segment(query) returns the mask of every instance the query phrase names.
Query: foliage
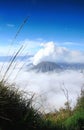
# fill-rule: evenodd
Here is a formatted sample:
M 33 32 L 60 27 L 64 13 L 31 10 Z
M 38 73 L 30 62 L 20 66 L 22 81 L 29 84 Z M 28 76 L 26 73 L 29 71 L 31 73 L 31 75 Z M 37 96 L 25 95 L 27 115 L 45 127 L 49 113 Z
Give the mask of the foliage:
M 41 130 L 46 128 L 46 130 L 50 129 L 51 130 L 76 130 L 83 130 L 84 126 L 84 91 L 82 90 L 81 89 L 81 93 L 80 97 L 78 97 L 77 103 L 73 110 L 69 109 L 66 108 L 68 107 L 62 108 L 60 108 L 59 111 L 56 111 L 52 113 L 51 112 L 44 115 L 37 110 L 33 108 L 32 104 L 33 98 L 32 94 L 30 99 L 26 98 L 25 97 L 25 93 L 22 92 L 17 90 L 13 85 L 11 87 L 8 83 L 8 85 L 3 82 L 0 82 L 0 130 L 20 130 L 18 129 L 23 130 L 23 129 L 25 130 L 32 129 Z
M 78 129 L 82 130 L 84 126 L 84 110 L 82 109 L 80 109 L 80 111 L 75 112 L 73 115 L 64 122 L 67 129 L 69 130 L 70 129 L 71 130 Z
M 81 92 L 80 97 L 78 97 L 76 106 L 75 106 L 73 110 L 69 109 L 66 108 L 68 107 L 64 108 L 60 108 L 59 111 L 53 112 L 55 113 L 50 113 L 46 114 L 45 118 L 52 122 L 53 122 L 53 126 L 55 123 L 55 127 L 56 125 L 58 129 L 60 128 L 61 130 L 65 129 L 63 130 L 83 130 L 84 128 L 84 91 L 82 88 Z
M 76 110 L 83 108 L 84 110 L 84 89 L 81 89 L 81 93 L 79 98 L 78 96 L 77 103 L 75 109 Z
M 12 87 L 8 87 L 7 84 L 5 87 L 5 84 L 1 82 L 0 85 L 0 128 L 2 128 L 2 130 L 14 130 L 12 129 L 16 130 L 21 129 L 19 130 L 23 129 L 25 130 L 31 128 L 33 128 L 31 129 L 35 128 L 40 125 L 41 118 L 41 114 L 35 110 L 32 106 L 32 96 L 30 99 L 26 99 L 22 96 L 24 95 L 16 89 Z

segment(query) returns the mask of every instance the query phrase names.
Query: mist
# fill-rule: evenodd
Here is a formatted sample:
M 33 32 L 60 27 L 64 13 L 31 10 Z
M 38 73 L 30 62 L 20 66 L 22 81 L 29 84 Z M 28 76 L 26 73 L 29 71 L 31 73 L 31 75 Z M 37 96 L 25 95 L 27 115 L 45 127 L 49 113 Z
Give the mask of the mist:
M 42 111 L 48 112 L 49 111 L 54 111 L 56 108 L 57 110 L 61 107 L 64 107 L 64 104 L 67 100 L 62 89 L 66 89 L 68 90 L 69 98 L 70 103 L 72 108 L 75 106 L 77 97 L 80 95 L 80 91 L 83 85 L 84 81 L 84 74 L 79 71 L 68 70 L 57 73 L 56 72 L 42 73 L 38 73 L 31 71 L 27 71 L 26 65 L 23 69 L 20 70 L 20 68 L 23 63 L 20 62 L 20 65 L 15 68 L 14 70 L 10 69 L 10 71 L 8 75 L 10 74 L 10 75 L 7 80 L 8 80 L 8 83 L 14 83 L 16 88 L 19 88 L 19 90 L 22 90 L 26 92 L 31 93 L 32 96 L 34 94 L 35 99 L 34 102 L 35 107 L 37 107 Z M 12 74 L 11 72 L 12 70 Z

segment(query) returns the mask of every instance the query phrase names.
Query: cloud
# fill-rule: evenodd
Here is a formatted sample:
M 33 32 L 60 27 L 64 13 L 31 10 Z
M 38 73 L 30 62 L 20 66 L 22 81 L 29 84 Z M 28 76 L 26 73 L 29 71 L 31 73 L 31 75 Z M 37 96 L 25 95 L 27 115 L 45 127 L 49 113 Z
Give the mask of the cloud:
M 84 64 L 84 59 L 83 61 L 84 57 L 84 52 L 79 51 L 75 50 L 70 50 L 65 47 L 56 46 L 56 43 L 55 43 L 51 41 L 52 42 L 47 42 L 46 44 L 42 44 L 42 48 L 36 53 L 33 59 L 33 64 L 35 65 L 41 62 L 42 61 L 46 61 L 61 62 L 65 62 L 74 63 L 78 62 L 82 63 L 83 62 Z
M 15 27 L 15 25 L 13 24 L 7 24 L 7 26 L 13 28 L 11 27 Z
M 27 92 L 29 92 L 34 93 L 36 97 L 37 97 L 35 102 L 39 101 L 38 102 L 41 106 L 42 104 L 42 109 L 44 109 L 44 111 L 48 111 L 56 109 L 54 108 L 59 109 L 61 107 L 63 107 L 65 102 L 66 102 L 66 98 L 62 90 L 62 88 L 67 88 L 69 94 L 69 98 L 71 103 L 71 106 L 75 105 L 77 96 L 79 95 L 80 91 L 84 81 L 83 76 L 79 71 L 65 71 L 60 73 L 56 73 L 46 74 L 42 73 L 28 72 L 23 69 L 18 75 L 16 79 L 14 80 L 15 75 L 18 70 L 18 67 L 15 71 L 12 76 L 10 76 L 9 82 L 15 82 L 17 84 L 18 88 Z M 76 77 L 75 79 L 73 78 Z
M 31 63 L 32 61 L 34 65 L 35 65 L 41 62 L 42 61 L 52 61 L 57 63 L 58 62 L 66 62 L 73 63 L 77 62 L 84 63 L 84 51 L 80 51 L 76 50 L 75 49 L 71 50 L 68 48 L 64 46 L 60 46 L 59 47 L 60 43 L 59 44 L 52 41 L 50 42 L 46 42 L 41 39 L 32 40 L 26 39 L 25 40 L 18 42 L 16 43 L 18 44 L 9 45 L 11 44 L 5 45 L 1 45 L 0 48 L 0 56 L 12 56 L 21 46 L 22 45 L 23 45 L 23 49 L 19 55 L 20 56 L 30 55 L 34 55 L 35 56 L 31 59 Z
M 21 44 L 25 46 L 25 51 L 29 52 L 30 54 L 34 54 L 39 50 L 40 46 L 43 42 L 44 41 L 40 38 L 34 40 L 26 39 L 22 41 L 21 40 L 19 44 Z
M 0 43 L 1 44 L 0 47 L 0 56 L 8 56 L 6 55 L 12 56 L 10 55 L 14 54 L 14 52 L 16 52 L 23 44 L 23 48 L 24 48 L 22 52 L 20 54 L 21 56 L 26 54 L 30 54 L 31 55 L 35 54 L 40 47 L 40 45 L 42 42 L 42 40 L 40 39 L 33 40 L 25 39 L 26 40 L 15 42 L 17 43 L 13 44 L 15 43 L 11 44 L 12 42 L 12 40 L 9 41 L 9 44 L 3 45 L 5 44 Z
M 35 101 L 43 105 L 43 109 L 47 110 L 49 111 L 54 109 L 55 108 L 57 109 L 64 105 L 64 104 L 66 101 L 66 99 L 63 92 L 62 92 L 61 88 L 65 86 L 68 89 L 69 93 L 70 101 L 71 99 L 73 104 L 74 104 L 78 95 L 80 92 L 81 86 L 82 86 L 84 82 L 84 78 L 82 74 L 78 71 L 65 71 L 58 73 L 45 74 L 41 73 L 40 74 L 32 72 L 28 72 L 27 69 L 28 60 L 27 59 L 25 64 L 24 62 L 26 61 L 20 61 L 14 62 L 12 66 L 6 76 L 7 79 L 8 77 L 8 82 L 12 83 L 16 83 L 18 88 L 27 92 L 30 92 L 35 93 L 36 96 L 38 101 Z M 45 61 L 64 62 L 84 62 L 84 53 L 79 51 L 74 50 L 70 50 L 65 47 L 62 47 L 55 44 L 57 43 L 51 42 L 45 42 L 40 39 L 41 40 L 31 40 L 25 39 L 24 41 L 18 42 L 18 44 L 11 47 L 11 51 L 10 51 L 9 55 L 11 55 L 22 45 L 24 45 L 24 50 L 20 53 L 21 57 L 23 54 L 23 56 L 27 53 L 35 53 L 35 55 L 32 60 L 33 60 L 33 63 L 36 64 L 40 62 L 45 60 Z M 0 55 L 5 56 L 7 56 L 10 46 L 10 45 L 6 46 L 0 46 Z M 3 66 L 0 77 L 4 77 L 3 76 L 9 64 L 8 62 L 3 64 L 3 63 L 0 62 L 0 71 Z M 23 70 L 22 68 L 23 66 Z
M 23 66 L 24 62 L 18 62 L 20 61 L 16 62 L 15 62 L 10 69 L 5 78 L 7 79 L 5 80 L 9 82 L 7 83 L 15 83 L 17 88 L 19 88 L 19 90 L 22 90 L 28 93 L 35 94 L 35 100 L 36 108 L 37 106 L 41 108 L 41 110 L 46 111 L 50 111 L 56 109 L 60 109 L 58 108 L 63 107 L 65 102 L 66 102 L 66 98 L 62 90 L 62 88 L 67 88 L 69 94 L 69 98 L 71 103 L 71 106 L 75 105 L 77 96 L 81 93 L 80 92 L 82 86 L 84 82 L 84 78 L 82 74 L 78 71 L 74 71 L 70 70 L 71 71 L 65 71 L 58 73 L 53 73 L 47 74 L 49 73 L 43 74 L 45 73 L 38 73 L 25 71 L 28 69 L 26 68 L 25 70 L 26 65 L 21 69 L 19 69 Z M 4 66 L 2 73 L 2 76 L 0 74 L 0 78 L 1 76 L 2 78 L 4 74 L 8 65 L 8 63 L 5 63 Z M 0 67 L 2 67 L 3 63 L 0 62 Z M 14 68 L 15 64 L 16 66 L 14 70 Z M 38 101 L 38 105 L 37 103 Z M 77 78 L 74 78 L 75 77 Z
M 74 71 L 70 70 L 66 71 L 63 71 L 59 73 L 51 72 L 53 73 L 39 73 L 31 72 L 27 71 L 27 63 L 29 62 L 20 61 L 16 61 L 18 62 L 14 62 L 13 64 L 6 75 L 6 77 L 5 78 L 8 83 L 13 84 L 13 83 L 17 85 L 15 87 L 26 92 L 27 93 L 35 94 L 35 101 L 36 107 L 40 107 L 42 111 L 50 111 L 56 109 L 60 109 L 58 108 L 63 107 L 65 102 L 66 102 L 66 98 L 62 90 L 62 88 L 67 88 L 69 94 L 69 98 L 71 103 L 71 106 L 75 105 L 77 96 L 80 94 L 81 87 L 83 86 L 84 80 L 83 74 L 78 71 Z M 6 70 L 9 65 L 9 63 L 8 62 L 3 64 L 3 62 L 0 62 L 0 72 L 1 70 L 0 77 L 2 79 Z M 2 68 L 3 66 L 3 69 L 1 69 Z M 74 78 L 75 77 L 77 78 Z
M 21 45 L 16 44 L 18 45 L 13 45 L 7 44 L 9 45 L 1 45 L 0 48 L 0 56 L 12 56 L 16 51 L 17 53 L 17 51 L 20 47 Z

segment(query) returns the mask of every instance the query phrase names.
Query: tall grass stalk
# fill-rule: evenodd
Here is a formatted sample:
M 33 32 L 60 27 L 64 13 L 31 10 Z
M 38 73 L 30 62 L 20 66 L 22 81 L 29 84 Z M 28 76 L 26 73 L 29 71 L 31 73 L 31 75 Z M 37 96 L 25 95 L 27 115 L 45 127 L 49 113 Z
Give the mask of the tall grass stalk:
M 24 25 L 25 25 L 25 23 L 28 21 L 29 16 L 24 19 L 23 23 L 21 25 L 16 33 L 10 45 L 10 47 L 7 53 L 7 55 L 9 55 L 11 48 L 13 45 L 16 39 L 18 36 L 22 28 L 23 28 Z M 13 65 L 11 64 L 13 62 L 13 59 L 15 59 L 19 55 L 15 56 L 16 54 L 15 53 L 17 53 L 16 51 L 12 56 L 14 56 L 10 58 L 9 62 L 10 62 L 9 66 L 10 66 L 10 64 Z M 0 73 L 2 73 L 3 70 L 4 68 L 5 63 L 3 63 L 0 70 Z M 22 47 L 20 47 L 21 49 Z M 9 67 L 7 69 L 11 67 Z M 4 80 L 2 79 L 2 81 Z M 5 74 L 4 75 L 5 76 Z M 20 52 L 19 52 L 20 53 Z M 14 58 L 15 57 L 15 58 Z M 8 70 L 7 70 L 8 71 Z M 4 77 L 3 77 L 4 78 Z
M 6 68 L 6 72 L 5 72 L 1 81 L 3 82 L 4 81 L 8 71 L 10 70 L 10 68 L 14 62 L 20 51 L 22 50 L 23 46 L 23 44 L 19 49 L 14 56 L 13 58 L 12 56 L 12 59 L 7 69 Z
M 26 64 L 26 62 L 24 62 L 17 72 L 13 80 L 14 82 L 16 80 L 19 74 L 23 68 Z
M 20 62 L 19 64 L 16 60 L 15 64 L 14 61 L 12 65 L 12 70 L 11 71 L 6 78 L 6 81 L 9 79 L 14 70 L 15 70 L 16 66 L 19 66 Z M 22 69 L 26 63 L 27 62 L 24 62 L 17 72 L 17 73 L 15 77 L 17 77 L 17 76 Z M 20 52 L 19 52 L 17 56 L 21 55 L 25 48 L 23 44 L 23 47 Z M 13 80 L 14 81 L 16 78 L 13 79 Z M 17 58 L 17 57 L 16 56 L 16 58 Z

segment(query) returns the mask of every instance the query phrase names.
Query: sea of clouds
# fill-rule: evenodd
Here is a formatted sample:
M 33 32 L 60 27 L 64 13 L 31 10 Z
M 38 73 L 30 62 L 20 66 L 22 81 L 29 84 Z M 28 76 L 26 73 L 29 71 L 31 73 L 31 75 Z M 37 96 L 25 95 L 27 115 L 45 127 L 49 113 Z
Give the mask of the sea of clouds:
M 67 100 L 63 90 L 64 89 L 66 94 L 67 90 L 68 91 L 69 99 L 70 102 L 72 107 L 76 104 L 76 100 L 77 98 L 80 94 L 81 88 L 83 87 L 84 81 L 84 77 L 83 73 L 80 73 L 80 71 L 75 71 L 71 70 L 63 71 L 59 73 L 51 72 L 53 73 L 37 73 L 28 71 L 27 66 L 30 63 L 34 63 L 32 64 L 36 65 L 42 61 L 60 62 L 75 63 L 75 62 L 79 63 L 83 63 L 84 56 L 84 52 L 83 52 L 76 50 L 70 50 L 65 47 L 57 46 L 54 42 L 50 42 L 44 43 L 40 42 L 40 47 L 39 47 L 38 51 L 36 51 L 35 55 L 29 59 L 25 58 L 27 59 L 24 61 L 18 60 L 14 62 L 5 76 L 5 79 L 9 82 L 7 83 L 12 83 L 16 84 L 16 87 L 19 88 L 19 89 L 29 93 L 34 94 L 35 100 L 35 107 L 40 107 L 38 108 L 42 111 L 52 111 L 61 107 L 64 107 L 64 104 Z M 0 65 L 1 79 L 3 78 L 7 68 L 9 66 L 10 62 L 0 62 Z M 29 46 L 29 41 L 25 40 L 27 41 L 24 41 L 24 44 Z M 32 45 L 30 45 L 33 51 L 33 49 L 34 49 Z M 27 47 L 26 50 L 25 54 L 28 52 Z M 5 55 L 5 50 L 4 52 L 4 56 L 7 54 L 7 51 Z M 17 46 L 16 45 L 15 50 L 17 50 Z M 3 48 L 1 47 L 3 51 L 4 49 L 5 48 Z M 34 42 L 38 44 L 39 44 L 38 42 Z M 33 41 L 30 42 L 33 44 Z M 24 56 L 24 53 L 21 54 Z M 13 53 L 13 48 L 12 51 Z M 6 50 L 6 46 L 5 49 Z
M 81 88 L 83 87 L 84 81 L 84 77 L 83 73 L 80 73 L 80 71 L 75 71 L 71 70 L 63 71 L 59 73 L 51 72 L 53 73 L 38 73 L 27 71 L 27 69 L 25 65 L 22 70 L 21 67 L 24 64 L 20 62 L 19 62 L 16 68 L 15 67 L 14 71 L 12 66 L 10 70 L 7 74 L 5 78 L 6 78 L 7 82 L 11 84 L 12 83 L 16 84 L 15 87 L 20 89 L 18 90 L 22 90 L 26 92 L 31 93 L 32 96 L 34 94 L 36 104 L 41 110 L 42 111 L 53 111 L 55 109 L 59 109 L 60 107 L 64 107 L 64 104 L 67 100 L 63 91 L 63 88 L 67 93 L 66 88 L 68 91 L 69 98 L 72 108 L 75 105 L 77 97 L 80 95 Z M 4 67 L 5 67 L 7 67 L 8 63 L 6 63 Z M 5 72 L 5 68 L 4 68 L 4 72 Z

